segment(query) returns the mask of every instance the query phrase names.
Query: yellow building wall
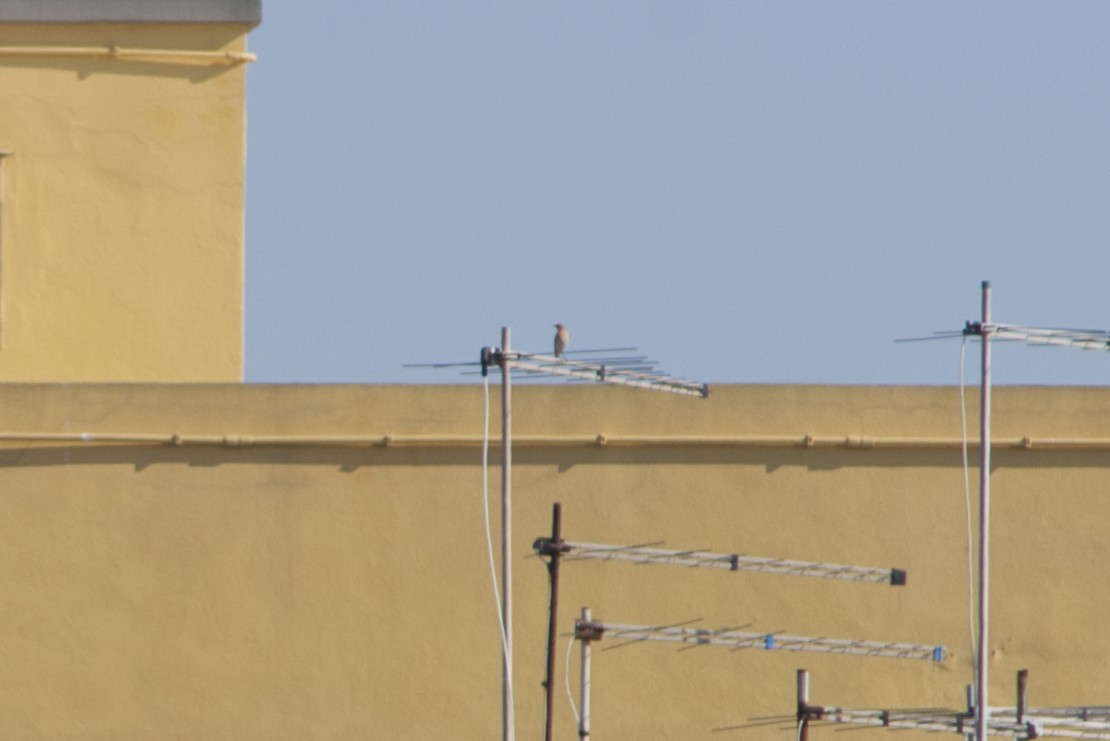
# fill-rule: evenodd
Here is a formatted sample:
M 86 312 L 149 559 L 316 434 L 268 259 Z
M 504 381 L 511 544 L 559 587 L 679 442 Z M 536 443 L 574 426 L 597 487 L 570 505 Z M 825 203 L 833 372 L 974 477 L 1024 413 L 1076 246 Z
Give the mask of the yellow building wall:
M 186 56 L 128 56 L 132 50 L 243 52 L 248 25 L 221 23 L 0 23 L 0 149 L 14 152 L 2 160 L 2 216 L 0 220 L 0 380 L 231 381 L 242 377 L 244 143 L 246 63 Z M 119 58 L 96 56 L 112 46 L 122 51 Z M 39 54 L 27 54 L 28 46 L 44 50 Z
M 481 387 L 172 385 L 166 384 L 0 384 L 0 574 L 4 584 L 0 628 L 0 738 L 212 739 L 499 738 L 501 725 L 499 637 L 484 530 L 481 461 L 484 399 Z M 667 547 L 907 569 L 906 587 L 591 561 L 563 565 L 555 738 L 575 739 L 574 721 L 563 691 L 563 667 L 573 620 L 584 605 L 606 623 L 671 624 L 701 617 L 698 627 L 945 645 L 950 653 L 943 663 L 705 647 L 681 651 L 666 643 L 593 646 L 593 738 L 796 738 L 789 721 L 746 728 L 755 719 L 794 713 L 796 668 L 811 670 L 813 703 L 857 707 L 964 707 L 970 664 L 967 532 L 957 389 L 721 385 L 705 400 L 613 387 L 529 386 L 515 390 L 513 476 L 517 737 L 541 736 L 548 573 L 530 544 L 550 531 L 551 506 L 561 501 L 567 540 L 621 544 L 664 541 Z M 1012 705 L 1014 673 L 1029 668 L 1034 705 L 1096 705 L 1110 700 L 1104 620 L 1110 605 L 1105 573 L 1110 451 L 1110 389 L 1000 388 L 995 393 L 992 704 Z M 493 392 L 490 496 L 493 532 L 498 533 L 498 394 Z M 568 664 L 577 695 L 576 646 Z M 833 738 L 834 729 L 818 728 L 810 738 Z M 974 438 L 976 394 L 968 396 Z

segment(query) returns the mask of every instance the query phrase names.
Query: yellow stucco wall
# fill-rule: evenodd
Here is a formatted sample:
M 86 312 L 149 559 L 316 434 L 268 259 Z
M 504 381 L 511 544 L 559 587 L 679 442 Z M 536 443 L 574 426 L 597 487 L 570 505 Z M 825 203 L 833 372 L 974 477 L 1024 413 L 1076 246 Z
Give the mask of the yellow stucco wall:
M 497 738 L 500 734 L 500 671 L 497 628 L 483 530 L 480 463 L 483 399 L 481 387 L 0 384 L 0 571 L 5 585 L 0 627 L 0 738 L 224 739 Z M 738 729 L 756 717 L 793 713 L 795 669 L 811 669 L 814 703 L 863 707 L 963 706 L 970 672 L 965 509 L 958 392 L 950 388 L 720 386 L 706 401 L 614 387 L 519 387 L 514 395 L 515 631 L 519 738 L 541 736 L 546 568 L 529 553 L 532 540 L 549 532 L 552 502 L 563 503 L 565 538 L 606 543 L 666 542 L 667 546 L 908 569 L 905 588 L 753 574 L 594 562 L 567 563 L 563 571 L 557 738 L 576 737 L 561 683 L 567 632 L 582 605 L 610 623 L 666 624 L 702 617 L 701 626 L 946 645 L 952 653 L 944 663 L 643 644 L 594 653 L 594 738 L 794 738 L 787 724 Z M 1029 667 L 1035 705 L 1107 704 L 1110 695 L 1103 625 L 1110 601 L 1104 574 L 1110 428 L 1110 389 L 1001 388 L 995 394 L 993 703 L 1012 704 L 1014 672 Z M 499 467 L 490 470 L 495 533 Z M 810 738 L 832 738 L 833 730 L 816 729 Z M 968 394 L 973 436 L 975 393 Z
M 246 65 L 180 58 L 138 59 L 4 53 L 7 48 L 45 47 L 220 51 L 243 51 L 248 28 L 240 24 L 60 23 L 6 23 L 0 31 L 0 149 L 15 152 L 2 160 L 3 211 L 0 226 L 0 380 L 232 381 L 242 376 L 243 224 Z

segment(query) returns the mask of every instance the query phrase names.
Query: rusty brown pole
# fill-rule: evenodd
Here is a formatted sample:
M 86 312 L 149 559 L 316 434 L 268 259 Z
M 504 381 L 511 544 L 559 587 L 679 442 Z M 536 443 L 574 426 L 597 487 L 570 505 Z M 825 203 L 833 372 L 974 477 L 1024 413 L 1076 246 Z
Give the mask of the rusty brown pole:
M 1016 717 L 1018 724 L 1022 724 L 1025 720 L 1024 716 L 1028 706 L 1028 669 L 1023 669 L 1018 671 L 1017 676 L 1017 694 Z
M 550 539 L 540 538 L 534 545 L 539 555 L 545 555 L 549 557 L 547 564 L 550 580 L 549 622 L 548 627 L 546 673 L 544 683 L 546 698 L 545 723 L 545 741 L 553 741 L 553 715 L 558 604 L 559 576 L 559 564 L 565 549 L 561 536 L 561 503 L 553 503 L 552 534 Z

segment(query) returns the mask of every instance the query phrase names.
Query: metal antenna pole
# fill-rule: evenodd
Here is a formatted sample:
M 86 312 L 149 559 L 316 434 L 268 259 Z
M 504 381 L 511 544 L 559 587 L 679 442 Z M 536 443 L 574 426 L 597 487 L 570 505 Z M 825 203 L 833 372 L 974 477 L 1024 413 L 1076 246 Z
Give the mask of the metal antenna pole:
M 546 671 L 544 683 L 546 708 L 545 717 L 545 741 L 552 741 L 553 731 L 555 672 L 555 662 L 557 630 L 559 582 L 559 568 L 561 557 L 566 550 L 561 537 L 561 504 L 557 502 L 553 505 L 552 535 L 550 539 L 539 538 L 534 545 L 539 554 L 549 556 L 548 566 L 550 581 L 550 592 Z
M 1028 669 L 1023 669 L 1018 671 L 1017 676 L 1017 702 L 1015 710 L 1017 723 L 1020 725 L 1025 723 L 1025 714 L 1028 707 Z
M 962 730 L 966 741 L 975 741 L 975 736 L 976 730 L 974 727 L 969 729 L 962 722 L 964 718 L 972 719 L 972 727 L 975 723 L 975 709 L 977 705 L 974 694 L 975 690 L 974 685 L 966 685 L 966 704 L 967 710 L 965 715 L 958 722 L 959 729 Z
M 502 554 L 502 616 L 505 634 L 503 674 L 503 741 L 511 741 L 515 738 L 512 702 L 512 665 L 513 653 L 512 632 L 511 505 L 511 397 L 510 328 L 501 327 L 502 417 L 501 483 L 502 487 Z
M 590 731 L 590 693 L 591 689 L 590 660 L 591 642 L 590 638 L 583 638 L 581 643 L 580 680 L 580 704 L 579 737 L 581 741 L 589 741 Z M 592 621 L 591 610 L 587 607 L 583 607 L 581 614 L 581 625 L 589 625 Z
M 989 618 L 989 527 L 990 521 L 991 385 L 990 324 L 991 297 L 989 281 L 982 281 L 982 292 L 981 368 L 980 451 L 980 492 L 978 618 L 979 622 L 976 675 L 976 741 L 987 741 L 989 717 L 988 692 Z
M 808 741 L 809 699 L 809 678 L 808 671 L 804 669 L 797 669 L 797 720 L 799 725 L 798 736 L 798 741 Z

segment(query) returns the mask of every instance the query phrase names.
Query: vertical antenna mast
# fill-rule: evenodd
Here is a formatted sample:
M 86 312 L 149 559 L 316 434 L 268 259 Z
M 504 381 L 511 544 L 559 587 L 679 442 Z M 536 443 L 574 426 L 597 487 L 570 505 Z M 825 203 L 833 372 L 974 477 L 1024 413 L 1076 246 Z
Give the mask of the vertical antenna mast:
M 988 691 L 989 587 L 990 469 L 991 438 L 990 421 L 991 410 L 990 339 L 991 303 L 990 282 L 982 281 L 981 373 L 980 448 L 980 504 L 979 541 L 978 638 L 976 676 L 976 741 L 986 741 L 989 718 Z
M 545 706 L 545 741 L 553 741 L 553 718 L 555 671 L 555 659 L 558 613 L 559 577 L 559 569 L 561 558 L 566 550 L 561 535 L 561 504 L 557 502 L 553 505 L 552 528 L 552 535 L 550 539 L 539 538 L 533 545 L 540 555 L 545 555 L 549 558 L 548 563 L 550 590 L 547 648 L 547 659 L 544 685 L 546 693 Z
M 575 625 L 576 637 L 580 640 L 581 646 L 580 677 L 580 703 L 579 736 L 582 741 L 589 741 L 590 731 L 590 719 L 591 707 L 590 703 L 591 683 L 591 641 L 600 637 L 600 632 L 596 631 L 593 622 L 590 608 L 582 607 L 581 618 Z
M 511 411 L 510 329 L 502 326 L 501 333 L 502 353 L 500 359 L 502 378 L 502 442 L 501 459 L 502 509 L 501 536 L 502 544 L 502 615 L 505 637 L 503 676 L 503 741 L 511 741 L 515 739 L 512 687 L 512 661 L 513 657 L 512 628 L 511 507 L 512 420 Z
M 809 709 L 809 678 L 808 671 L 800 668 L 797 672 L 797 703 L 798 741 L 808 741 Z

